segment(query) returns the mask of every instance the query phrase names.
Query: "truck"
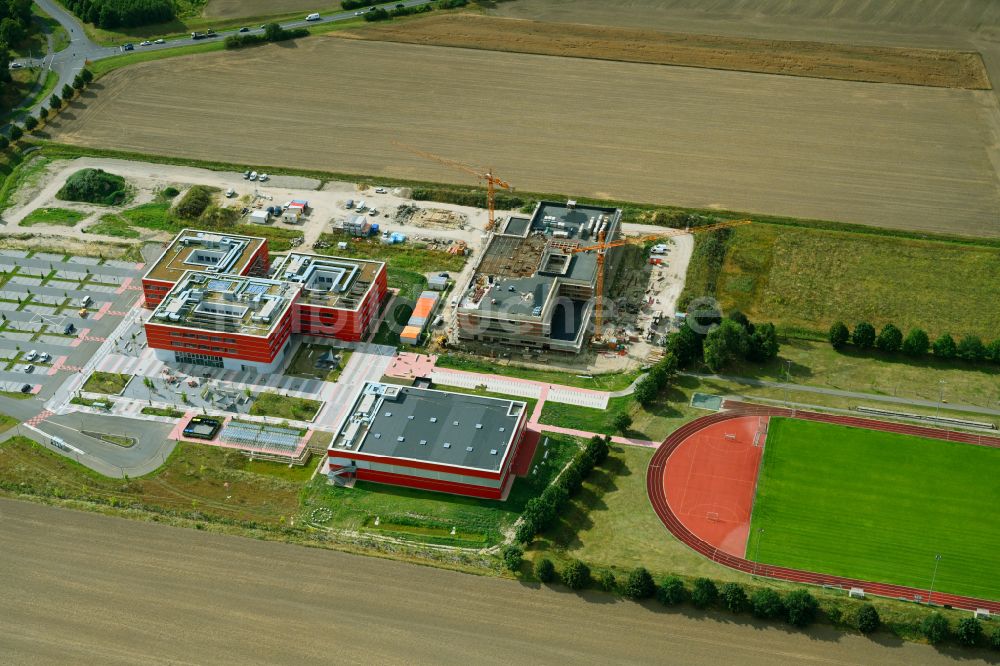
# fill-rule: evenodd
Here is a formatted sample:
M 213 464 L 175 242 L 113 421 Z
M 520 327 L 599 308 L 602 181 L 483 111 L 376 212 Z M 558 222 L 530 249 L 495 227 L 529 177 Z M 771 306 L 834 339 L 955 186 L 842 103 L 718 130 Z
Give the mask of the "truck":
M 203 39 L 207 36 L 203 33 L 199 32 L 192 32 L 191 35 L 191 39 L 194 40 L 198 40 Z

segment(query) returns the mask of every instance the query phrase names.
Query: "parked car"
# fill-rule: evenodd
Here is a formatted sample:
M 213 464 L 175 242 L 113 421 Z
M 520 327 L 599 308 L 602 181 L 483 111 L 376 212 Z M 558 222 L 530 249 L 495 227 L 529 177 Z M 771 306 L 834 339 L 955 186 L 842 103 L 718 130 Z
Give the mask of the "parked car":
M 41 352 L 39 355 L 38 360 L 41 362 L 47 362 L 51 359 L 51 355 L 47 352 Z
M 353 199 L 350 199 L 346 202 L 345 207 L 347 209 L 351 209 L 354 207 L 354 203 Z
M 249 32 L 249 28 L 245 26 L 243 27 L 241 27 L 238 32 L 243 33 Z
M 251 171 L 247 170 L 248 171 L 245 171 L 243 175 L 244 179 L 250 179 Z
M 26 361 L 32 361 L 36 359 L 39 353 L 35 350 L 31 350 L 24 357 Z
M 20 390 L 21 393 L 30 393 L 32 390 L 32 385 L 30 384 L 24 383 L 26 384 L 23 384 Z
M 375 208 L 371 208 L 369 212 L 369 215 L 374 216 L 378 215 L 378 210 Z
M 19 69 L 23 68 L 23 64 L 15 62 L 9 65 L 10 70 L 11 69 Z
M 259 181 L 261 182 L 265 182 L 269 180 L 269 178 L 268 174 L 264 173 L 259 175 Z
M 258 175 L 256 171 L 251 171 L 249 176 L 249 180 L 253 181 L 257 181 Z
M 225 193 L 226 198 L 231 198 L 237 195 L 233 188 L 229 188 Z
M 386 188 L 382 187 L 377 187 L 375 191 L 377 193 L 386 193 Z
M 36 366 L 32 364 L 28 364 L 25 369 L 25 373 L 29 374 L 33 373 L 36 367 Z

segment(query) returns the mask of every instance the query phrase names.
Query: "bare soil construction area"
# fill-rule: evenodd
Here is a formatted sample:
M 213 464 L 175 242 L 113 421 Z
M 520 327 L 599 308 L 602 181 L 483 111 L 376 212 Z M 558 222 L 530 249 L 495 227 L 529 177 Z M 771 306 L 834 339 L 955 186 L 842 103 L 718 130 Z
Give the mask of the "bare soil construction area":
M 331 38 L 314 38 L 287 44 L 144 63 L 109 74 L 51 123 L 46 132 L 58 142 L 216 160 L 472 184 L 470 177 L 392 145 L 393 139 L 469 163 L 490 165 L 521 190 L 768 213 L 920 230 L 1000 236 L 1000 186 L 989 152 L 996 143 L 997 105 L 992 92 L 862 83 Z
M 697 67 L 846 80 L 976 89 L 990 89 L 990 82 L 979 53 L 892 47 L 855 46 L 822 42 L 767 40 L 724 36 L 698 35 L 565 23 L 551 23 L 490 17 L 472 14 L 458 14 L 429 17 L 423 20 L 383 24 L 338 34 L 343 37 L 549 55 Z

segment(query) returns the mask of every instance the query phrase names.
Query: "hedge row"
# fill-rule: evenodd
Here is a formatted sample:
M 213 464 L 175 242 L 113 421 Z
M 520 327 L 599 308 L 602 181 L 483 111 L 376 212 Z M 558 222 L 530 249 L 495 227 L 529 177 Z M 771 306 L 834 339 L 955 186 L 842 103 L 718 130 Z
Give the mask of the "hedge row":
M 923 329 L 913 327 L 904 338 L 902 331 L 892 323 L 885 324 L 878 333 L 870 322 L 859 322 L 851 332 L 844 322 L 836 322 L 830 328 L 828 338 L 834 349 L 842 349 L 849 344 L 858 349 L 867 350 L 873 349 L 887 353 L 898 353 L 917 358 L 932 355 L 937 358 L 948 360 L 956 358 L 976 363 L 989 361 L 1000 364 L 1000 337 L 985 345 L 978 336 L 970 335 L 964 336 L 958 342 L 947 332 L 932 341 Z

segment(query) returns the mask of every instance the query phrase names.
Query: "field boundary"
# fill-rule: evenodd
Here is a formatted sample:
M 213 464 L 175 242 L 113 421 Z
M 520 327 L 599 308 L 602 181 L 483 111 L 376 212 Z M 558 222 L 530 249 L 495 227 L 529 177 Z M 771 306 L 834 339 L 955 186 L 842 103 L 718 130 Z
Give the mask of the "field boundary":
M 740 402 L 726 401 L 724 409 L 729 410 L 699 418 L 686 424 L 667 437 L 651 458 L 647 472 L 647 492 L 652 508 L 668 531 L 688 547 L 709 559 L 729 568 L 756 576 L 846 590 L 857 587 L 869 594 L 908 601 L 923 597 L 927 589 L 870 581 L 763 564 L 728 554 L 692 533 L 677 516 L 667 500 L 664 481 L 667 460 L 682 443 L 706 428 L 731 420 L 751 416 L 786 417 L 930 438 L 996 448 L 1000 448 L 1000 438 L 906 424 L 891 423 L 850 416 L 839 416 L 806 411 L 763 406 Z M 1000 602 L 935 591 L 933 598 L 935 603 L 968 610 L 987 609 L 992 613 L 1000 613 Z

